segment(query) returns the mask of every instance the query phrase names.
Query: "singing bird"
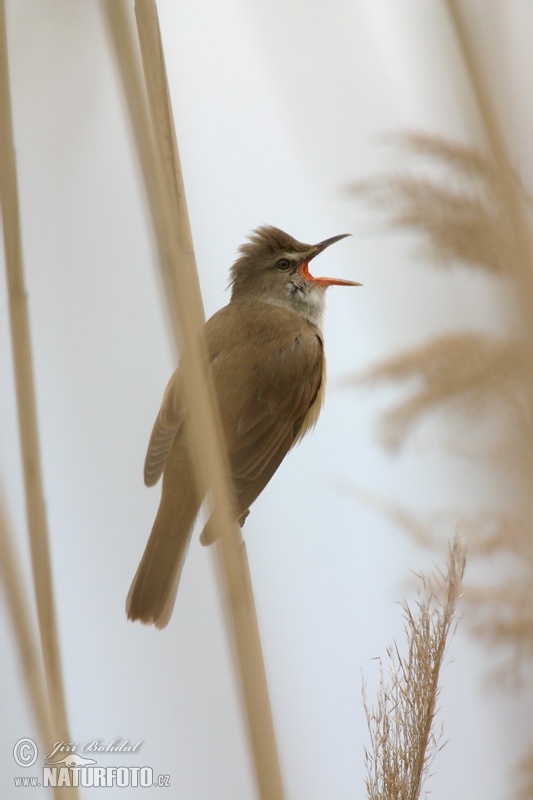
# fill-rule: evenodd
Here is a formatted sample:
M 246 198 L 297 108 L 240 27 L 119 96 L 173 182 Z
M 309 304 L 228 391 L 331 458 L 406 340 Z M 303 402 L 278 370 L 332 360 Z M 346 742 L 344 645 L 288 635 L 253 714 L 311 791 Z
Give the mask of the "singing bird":
M 205 325 L 204 334 L 228 455 L 236 505 L 236 515 L 242 525 L 251 505 L 267 485 L 289 450 L 316 424 L 324 398 L 326 370 L 322 328 L 326 289 L 331 285 L 356 286 L 361 284 L 346 280 L 314 277 L 309 272 L 309 262 L 332 244 L 350 234 L 335 236 L 314 245 L 304 244 L 273 226 L 264 226 L 255 230 L 249 241 L 238 249 L 240 256 L 231 269 L 231 298 L 229 304 L 213 315 Z M 178 367 L 169 382 L 152 432 L 144 467 L 145 484 L 152 487 L 163 474 L 161 501 L 149 539 L 129 592 L 126 605 L 128 618 L 164 628 L 171 617 L 184 560 L 202 499 L 195 484 L 186 434 L 187 419 L 182 388 L 182 376 Z M 210 530 L 207 524 L 201 536 L 202 544 L 211 544 Z

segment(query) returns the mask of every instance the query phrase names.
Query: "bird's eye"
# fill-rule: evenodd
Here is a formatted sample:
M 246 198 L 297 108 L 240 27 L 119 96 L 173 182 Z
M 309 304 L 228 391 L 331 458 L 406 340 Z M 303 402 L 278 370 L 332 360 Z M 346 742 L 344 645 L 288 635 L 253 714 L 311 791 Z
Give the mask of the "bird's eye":
M 277 266 L 280 271 L 284 272 L 288 271 L 291 267 L 291 263 L 288 259 L 284 258 L 277 260 Z

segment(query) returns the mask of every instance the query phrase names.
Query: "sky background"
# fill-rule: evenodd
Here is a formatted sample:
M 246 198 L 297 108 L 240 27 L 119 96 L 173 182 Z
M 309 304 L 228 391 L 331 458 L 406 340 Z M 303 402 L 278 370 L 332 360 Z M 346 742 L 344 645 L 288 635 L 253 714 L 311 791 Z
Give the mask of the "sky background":
M 389 231 L 348 189 L 355 180 L 407 166 L 399 150 L 385 143 L 385 133 L 414 130 L 480 145 L 480 127 L 444 3 L 437 0 L 272 0 L 269 4 L 242 0 L 159 0 L 160 22 L 206 316 L 228 302 L 227 275 L 239 245 L 258 224 L 275 224 L 302 241 L 316 242 L 339 233 L 354 234 L 317 259 L 313 273 L 361 281 L 363 289 L 330 288 L 325 335 L 329 369 L 326 404 L 317 428 L 285 461 L 252 510 L 244 530 L 255 592 L 287 800 L 345 800 L 365 797 L 364 747 L 369 743 L 360 692 L 363 674 L 372 698 L 387 645 L 402 636 L 401 599 L 408 594 L 412 574 L 432 562 L 382 512 L 359 500 L 362 492 L 383 496 L 421 514 L 452 508 L 475 510 L 501 498 L 492 468 L 441 451 L 446 428 L 426 424 L 402 454 L 391 457 L 378 442 L 379 417 L 396 393 L 347 387 L 346 379 L 396 352 L 457 329 L 498 329 L 498 298 L 493 287 L 459 269 L 438 271 L 417 255 L 415 237 Z M 23 239 L 46 498 L 68 710 L 73 741 L 144 740 L 140 754 L 123 756 L 122 766 L 148 765 L 172 778 L 168 796 L 189 800 L 256 798 L 211 553 L 193 537 L 172 620 L 164 632 L 125 622 L 124 601 L 156 513 L 160 488 L 146 490 L 141 479 L 145 450 L 164 389 L 175 366 L 144 195 L 114 61 L 99 4 L 90 0 L 7 0 L 8 37 Z M 438 756 L 428 788 L 439 798 L 499 800 L 510 792 L 513 765 L 521 758 L 532 704 L 486 686 L 491 654 L 470 638 L 466 622 L 449 648 L 440 703 L 447 745 Z M 525 1 L 500 2 L 467 3 L 487 65 L 489 83 L 499 102 L 512 162 L 531 186 L 533 118 L 524 101 L 533 67 L 531 4 Z M 30 594 L 31 586 L 4 278 L 0 287 L 0 425 L 1 481 Z M 3 600 L 0 634 L 3 678 L 0 690 L 0 766 L 8 788 L 22 771 L 12 759 L 14 741 L 36 733 Z M 10 789 L 6 797 L 46 797 L 44 790 Z M 102 755 L 98 765 L 116 765 L 116 759 Z M 123 796 L 120 789 L 106 789 L 106 798 Z

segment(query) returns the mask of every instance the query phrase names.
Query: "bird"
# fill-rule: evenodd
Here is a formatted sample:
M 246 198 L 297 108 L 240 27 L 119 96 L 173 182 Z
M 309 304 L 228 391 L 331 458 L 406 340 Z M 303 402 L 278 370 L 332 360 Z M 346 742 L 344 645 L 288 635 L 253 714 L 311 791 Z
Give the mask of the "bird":
M 227 452 L 234 495 L 236 519 L 243 525 L 251 506 L 269 482 L 291 448 L 316 425 L 324 399 L 326 372 L 323 332 L 326 289 L 330 286 L 361 286 L 350 280 L 312 277 L 308 263 L 327 248 L 351 234 L 337 235 L 313 245 L 302 243 L 273 225 L 257 228 L 239 250 L 239 256 L 230 271 L 231 300 L 208 320 L 203 331 Z M 150 439 L 144 466 L 144 484 L 154 486 L 163 475 L 161 500 L 148 542 L 127 596 L 126 611 L 128 619 L 164 628 L 171 618 L 183 565 L 197 516 L 203 501 L 195 483 L 192 462 L 187 443 L 187 412 L 185 406 L 182 375 L 179 365 L 168 383 Z M 208 521 L 200 537 L 201 544 L 211 544 L 214 539 Z

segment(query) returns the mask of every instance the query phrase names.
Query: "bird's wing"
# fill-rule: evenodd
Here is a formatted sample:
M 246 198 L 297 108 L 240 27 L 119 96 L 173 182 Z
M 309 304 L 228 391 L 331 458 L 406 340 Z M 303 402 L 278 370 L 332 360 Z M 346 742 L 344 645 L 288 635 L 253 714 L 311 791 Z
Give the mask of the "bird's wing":
M 324 361 L 323 344 L 317 329 L 292 312 L 257 302 L 253 313 L 250 308 L 232 309 L 231 303 L 225 316 L 235 315 L 235 325 L 229 319 L 218 321 L 214 317 L 207 329 L 208 347 L 212 357 L 212 367 L 233 480 L 240 511 L 245 511 L 265 487 L 288 451 L 307 425 L 306 419 L 313 405 L 320 406 Z M 237 330 L 237 336 L 223 335 L 226 330 Z
M 160 409 L 153 428 L 144 464 L 144 479 L 146 486 L 151 486 L 157 483 L 164 469 L 171 447 L 184 419 L 184 413 L 182 393 L 180 386 L 179 370 L 176 370 L 172 376 L 165 391 Z
M 229 304 L 215 314 L 205 326 L 206 342 L 221 416 L 234 486 L 241 511 L 245 511 L 264 488 L 293 444 L 316 422 L 322 399 L 322 382 L 325 362 L 322 341 L 316 328 L 292 312 L 263 303 Z M 145 461 L 144 477 L 147 487 L 155 484 L 163 472 L 171 447 L 185 419 L 184 405 L 179 368 L 169 381 L 152 433 Z

